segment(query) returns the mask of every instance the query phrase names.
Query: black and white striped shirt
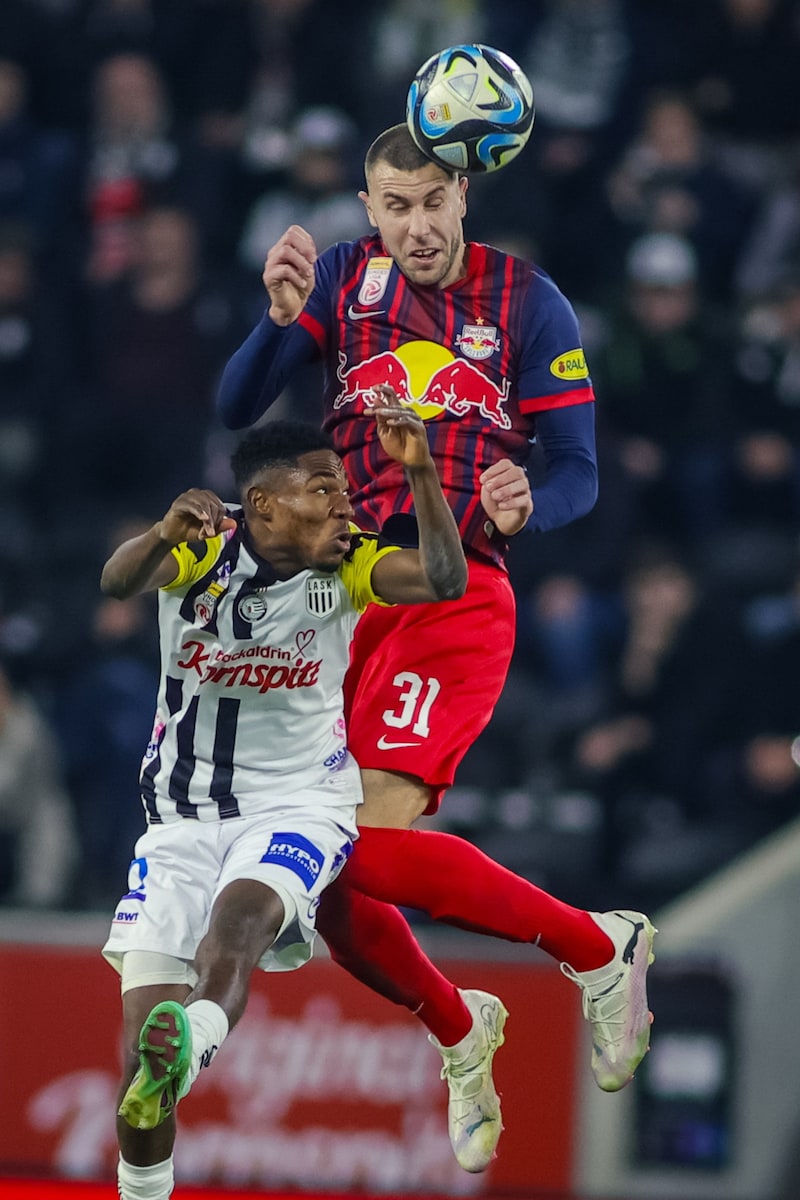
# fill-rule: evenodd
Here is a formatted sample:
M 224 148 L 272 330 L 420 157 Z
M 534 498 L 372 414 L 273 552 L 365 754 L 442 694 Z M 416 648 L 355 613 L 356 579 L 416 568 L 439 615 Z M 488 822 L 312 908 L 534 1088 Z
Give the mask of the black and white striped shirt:
M 153 731 L 143 759 L 140 781 L 142 798 L 150 824 L 187 818 L 212 821 L 269 810 L 278 802 L 303 804 L 306 789 L 323 785 L 332 806 L 352 806 L 361 796 L 357 767 L 348 752 L 343 714 L 342 685 L 349 658 L 349 647 L 359 614 L 371 602 L 380 602 L 370 587 L 374 563 L 397 547 L 379 545 L 375 535 L 357 533 L 345 560 L 334 574 L 306 569 L 287 581 L 278 580 L 267 563 L 250 551 L 244 539 L 240 510 L 231 510 L 238 519 L 237 528 L 196 544 L 183 544 L 172 550 L 180 566 L 177 578 L 159 593 L 159 623 L 162 671 Z

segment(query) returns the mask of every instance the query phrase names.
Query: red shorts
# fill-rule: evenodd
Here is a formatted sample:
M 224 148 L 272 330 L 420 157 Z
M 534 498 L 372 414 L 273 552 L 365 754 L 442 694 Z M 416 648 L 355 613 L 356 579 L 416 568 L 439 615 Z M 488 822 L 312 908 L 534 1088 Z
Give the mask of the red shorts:
M 350 750 L 362 768 L 404 772 L 422 778 L 435 794 L 426 812 L 437 811 L 443 790 L 452 784 L 458 764 L 489 721 L 507 676 L 515 635 L 515 599 L 507 575 L 496 566 L 470 561 L 468 589 L 460 601 L 386 608 L 371 604 L 357 623 L 345 688 Z

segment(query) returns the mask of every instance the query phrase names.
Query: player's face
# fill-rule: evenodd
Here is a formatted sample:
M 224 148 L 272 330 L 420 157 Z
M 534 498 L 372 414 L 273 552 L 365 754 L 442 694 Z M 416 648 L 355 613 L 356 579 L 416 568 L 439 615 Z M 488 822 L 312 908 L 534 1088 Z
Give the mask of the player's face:
M 370 222 L 379 230 L 387 251 L 407 277 L 416 284 L 446 287 L 465 275 L 463 226 L 466 204 L 467 179 L 453 179 L 433 163 L 415 171 L 399 171 L 383 161 L 373 167 L 368 180 L 368 192 L 358 193 L 365 204 Z
M 267 525 L 268 541 L 264 548 L 265 555 L 280 576 L 287 576 L 307 568 L 332 572 L 339 567 L 350 545 L 349 523 L 354 515 L 348 492 L 348 485 L 341 459 L 332 451 L 319 449 L 300 456 L 297 467 L 281 469 L 273 474 L 269 496 Z

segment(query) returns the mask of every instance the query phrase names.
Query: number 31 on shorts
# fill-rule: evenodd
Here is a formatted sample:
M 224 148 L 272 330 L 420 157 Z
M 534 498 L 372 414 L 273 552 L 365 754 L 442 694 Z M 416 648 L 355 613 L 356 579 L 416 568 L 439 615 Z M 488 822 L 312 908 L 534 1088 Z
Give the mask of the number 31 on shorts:
M 398 707 L 394 709 L 388 709 L 383 712 L 383 722 L 394 729 L 409 729 L 415 735 L 425 738 L 430 734 L 429 718 L 432 707 L 441 689 L 439 681 L 432 677 L 424 679 L 415 672 L 405 671 L 395 675 L 392 682 L 400 691 Z

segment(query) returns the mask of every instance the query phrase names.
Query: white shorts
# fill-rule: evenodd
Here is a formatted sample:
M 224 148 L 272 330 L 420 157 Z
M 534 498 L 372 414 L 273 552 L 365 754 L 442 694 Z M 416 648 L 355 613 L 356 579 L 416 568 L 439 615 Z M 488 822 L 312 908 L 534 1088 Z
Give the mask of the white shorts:
M 123 956 L 130 951 L 151 951 L 191 963 L 208 926 L 212 906 L 224 887 L 236 879 L 253 879 L 268 885 L 281 897 L 286 915 L 278 937 L 258 964 L 264 971 L 296 970 L 312 957 L 315 934 L 315 915 L 322 890 L 335 879 L 347 859 L 357 836 L 355 806 L 328 809 L 289 806 L 262 814 L 208 823 L 186 819 L 164 825 L 152 825 L 137 842 L 129 873 L 129 889 L 117 906 L 102 954 L 121 975 Z

